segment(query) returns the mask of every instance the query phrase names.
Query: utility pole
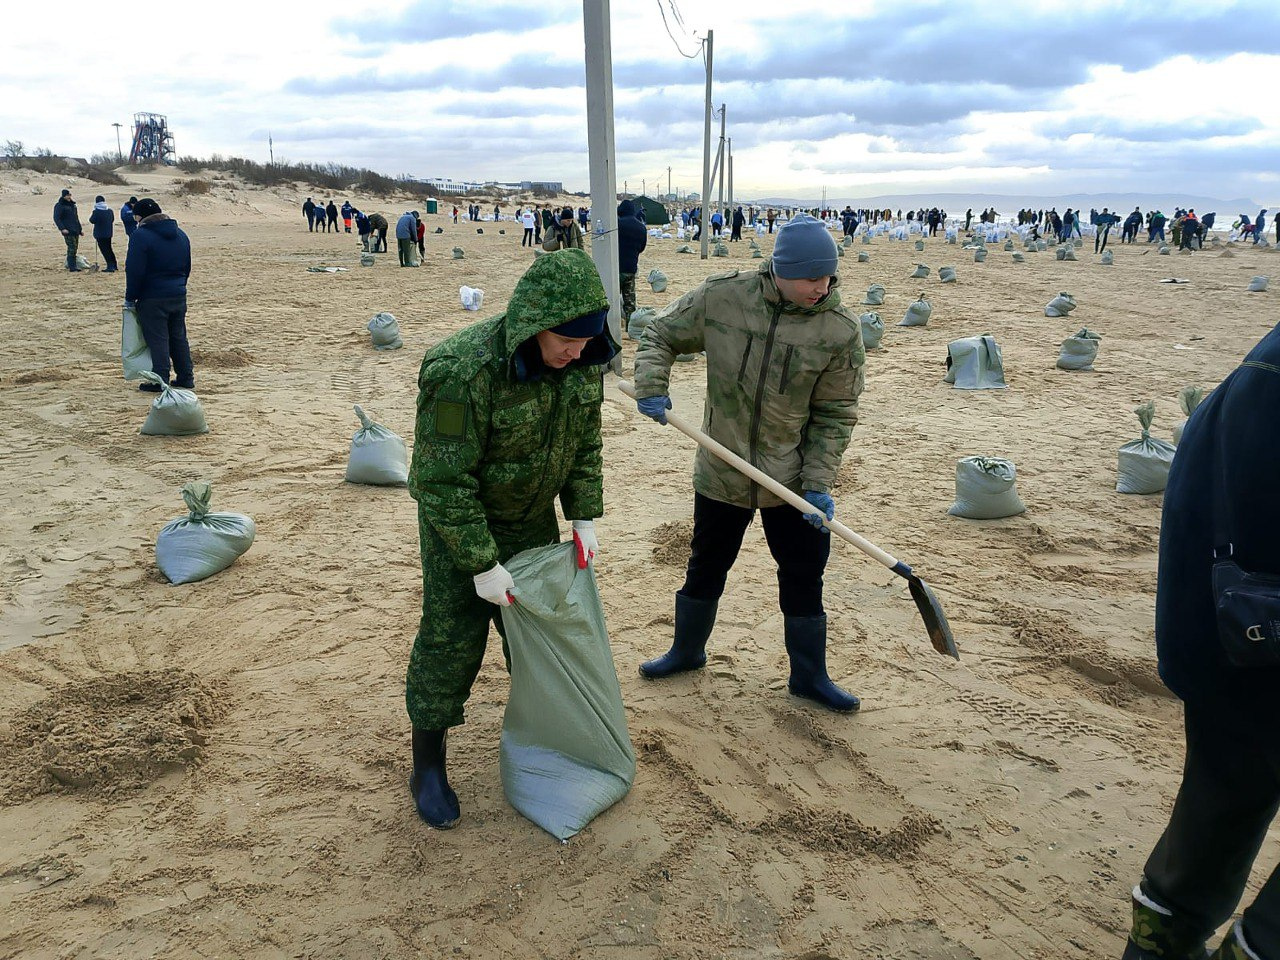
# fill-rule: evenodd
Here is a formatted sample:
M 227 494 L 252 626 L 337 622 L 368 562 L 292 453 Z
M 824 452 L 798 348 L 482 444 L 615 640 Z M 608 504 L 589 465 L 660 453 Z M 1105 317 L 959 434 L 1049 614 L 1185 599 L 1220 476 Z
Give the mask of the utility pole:
M 274 168 L 274 161 L 273 140 L 271 135 L 269 132 L 269 149 L 270 165 Z
M 719 150 L 720 156 L 718 185 L 718 206 L 723 225 L 725 221 L 724 215 L 725 159 L 725 149 L 726 105 L 722 103 L 720 113 L 721 119 L 720 142 Z
M 710 147 L 711 133 L 712 104 L 711 100 L 713 65 L 713 44 L 714 30 L 708 30 L 705 48 L 705 65 L 706 69 L 705 90 L 703 172 L 700 202 L 701 211 L 700 215 L 701 259 L 707 259 L 709 251 L 709 229 L 708 204 L 711 187 L 711 151 Z
M 623 343 L 619 290 L 620 286 L 617 253 L 616 171 L 615 162 L 610 0 L 583 0 L 589 160 L 593 230 L 590 253 L 601 276 L 609 306 L 608 325 L 615 344 Z M 610 362 L 612 372 L 622 374 L 621 353 Z
M 672 193 L 671 180 L 671 168 L 669 165 L 667 169 L 668 187 L 667 196 L 670 197 Z
M 116 122 L 111 125 L 116 128 L 117 140 L 117 162 L 118 164 L 123 162 L 123 157 L 120 130 L 123 124 Z
M 728 208 L 732 217 L 734 209 L 733 170 L 732 138 L 727 139 L 727 162 L 728 184 Z

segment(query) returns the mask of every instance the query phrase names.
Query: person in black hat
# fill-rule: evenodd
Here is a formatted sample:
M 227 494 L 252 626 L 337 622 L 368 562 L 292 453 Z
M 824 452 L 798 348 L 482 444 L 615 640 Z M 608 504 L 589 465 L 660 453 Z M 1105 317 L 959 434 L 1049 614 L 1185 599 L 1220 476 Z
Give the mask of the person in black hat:
M 126 260 L 126 305 L 134 304 L 153 363 L 153 370 L 164 382 L 169 383 L 171 362 L 178 387 L 194 389 L 194 374 L 185 321 L 187 310 L 187 283 L 191 268 L 191 251 L 189 238 L 152 198 L 142 198 L 132 208 L 140 224 L 130 242 Z M 138 389 L 149 392 L 160 392 L 159 384 L 143 383 Z
M 126 203 L 122 205 L 120 212 L 120 220 L 126 234 L 127 238 L 132 236 L 137 227 L 136 220 L 133 211 L 133 205 L 138 202 L 136 196 L 131 196 Z
M 83 232 L 76 204 L 69 189 L 63 189 L 53 211 L 54 222 L 65 240 L 66 246 L 66 269 L 71 272 L 78 272 L 77 257 L 79 239 Z
M 583 232 L 575 220 L 574 212 L 571 207 L 564 207 L 560 213 L 559 218 L 548 231 L 543 241 L 543 249 L 552 252 L 563 249 L 584 249 Z
M 112 248 L 112 240 L 115 215 L 101 194 L 95 198 L 94 209 L 89 218 L 90 222 L 93 226 L 93 236 L 106 262 L 105 272 L 117 272 L 117 261 Z

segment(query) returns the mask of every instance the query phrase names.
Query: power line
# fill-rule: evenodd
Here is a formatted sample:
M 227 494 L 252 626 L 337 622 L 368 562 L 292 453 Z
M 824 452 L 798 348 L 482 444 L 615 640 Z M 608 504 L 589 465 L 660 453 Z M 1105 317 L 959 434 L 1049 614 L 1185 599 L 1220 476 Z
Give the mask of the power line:
M 657 0 L 664 27 L 670 38 L 680 54 L 687 59 L 694 59 L 698 57 L 700 51 L 705 45 L 705 41 L 700 41 L 700 50 L 690 54 L 685 53 L 679 42 L 673 33 L 667 20 L 666 12 L 663 6 L 662 0 Z M 679 16 L 673 7 L 673 17 Z

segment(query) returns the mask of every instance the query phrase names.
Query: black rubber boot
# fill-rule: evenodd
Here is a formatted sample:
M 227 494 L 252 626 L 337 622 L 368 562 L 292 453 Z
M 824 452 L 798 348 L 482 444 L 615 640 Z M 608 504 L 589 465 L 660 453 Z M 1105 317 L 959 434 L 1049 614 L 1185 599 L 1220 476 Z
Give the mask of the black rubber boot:
M 675 622 L 673 644 L 668 653 L 639 665 L 640 676 L 650 679 L 660 679 L 679 673 L 699 669 L 706 664 L 705 647 L 715 622 L 718 601 L 697 600 L 677 592 L 675 602 Z
M 413 760 L 414 769 L 409 784 L 420 818 L 430 826 L 439 829 L 450 829 L 456 825 L 460 817 L 460 809 L 457 796 L 448 783 L 446 771 L 446 730 L 425 730 L 414 728 L 412 732 Z
M 791 694 L 814 701 L 834 711 L 850 713 L 859 710 L 860 699 L 840 688 L 830 678 L 827 672 L 825 657 L 827 634 L 827 617 L 823 614 L 809 617 L 784 616 L 785 646 L 790 659 L 791 669 L 788 687 Z

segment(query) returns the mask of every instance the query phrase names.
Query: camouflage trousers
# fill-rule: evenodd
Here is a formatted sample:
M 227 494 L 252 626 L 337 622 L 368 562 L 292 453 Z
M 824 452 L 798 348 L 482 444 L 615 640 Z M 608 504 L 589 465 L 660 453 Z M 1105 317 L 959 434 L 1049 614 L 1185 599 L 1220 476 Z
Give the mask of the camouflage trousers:
M 430 731 L 464 724 L 464 707 L 483 661 L 492 622 L 502 634 L 500 608 L 477 596 L 472 575 L 457 568 L 444 544 L 419 507 L 419 529 L 423 592 L 421 619 L 408 664 L 405 693 L 407 710 L 413 727 Z M 495 536 L 503 562 L 523 550 L 555 543 L 559 538 L 559 530 L 552 505 L 534 513 L 517 534 Z
M 636 273 L 620 273 L 619 279 L 622 302 L 622 322 L 624 329 L 627 321 L 637 309 L 636 294 Z

